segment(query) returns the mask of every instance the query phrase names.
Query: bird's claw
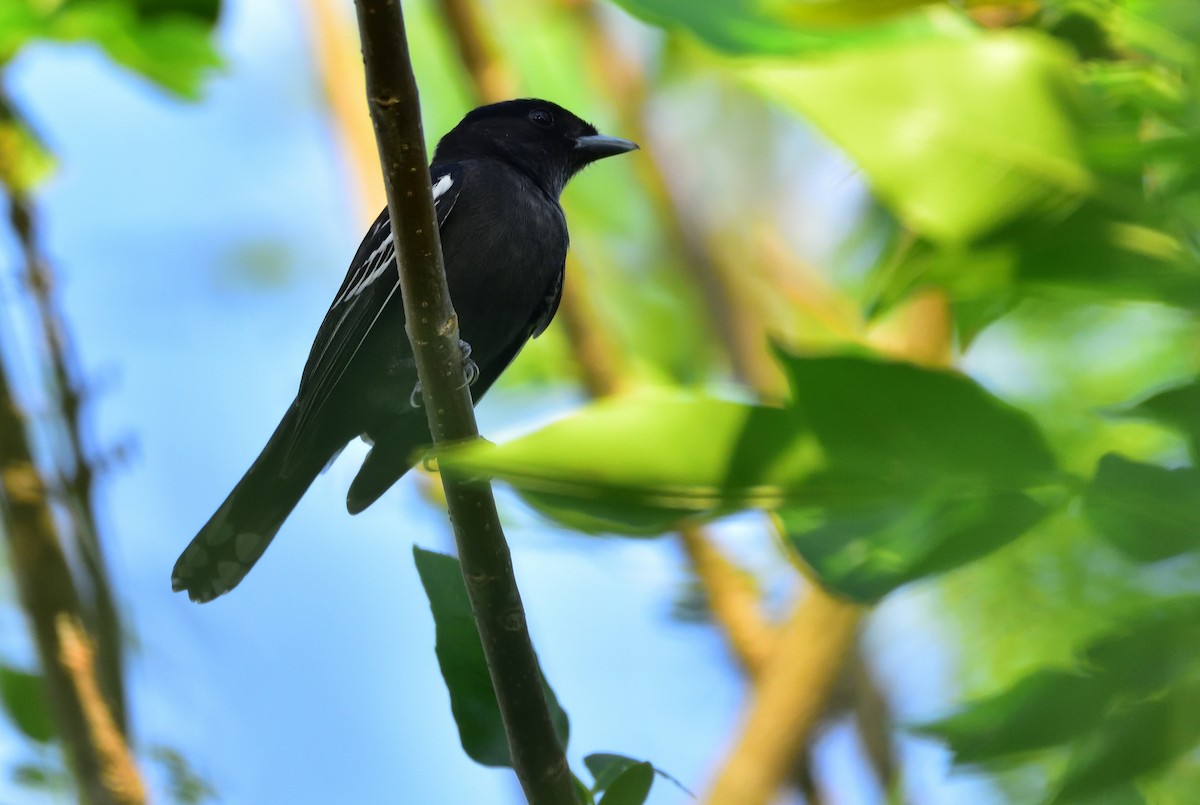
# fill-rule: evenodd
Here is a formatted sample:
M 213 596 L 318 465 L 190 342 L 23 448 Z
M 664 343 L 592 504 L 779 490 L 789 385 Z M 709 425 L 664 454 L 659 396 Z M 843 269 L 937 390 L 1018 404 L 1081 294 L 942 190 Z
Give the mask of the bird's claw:
M 459 344 L 463 359 L 463 369 L 467 386 L 473 386 L 479 378 L 480 371 L 476 363 L 470 359 L 472 349 L 469 343 L 460 339 Z M 419 379 L 414 385 L 409 402 L 412 408 L 423 408 L 422 391 L 422 386 Z
M 467 387 L 473 386 L 479 378 L 480 372 L 476 363 L 470 359 L 472 348 L 470 344 L 464 340 L 460 339 L 459 344 L 463 359 L 463 367 Z

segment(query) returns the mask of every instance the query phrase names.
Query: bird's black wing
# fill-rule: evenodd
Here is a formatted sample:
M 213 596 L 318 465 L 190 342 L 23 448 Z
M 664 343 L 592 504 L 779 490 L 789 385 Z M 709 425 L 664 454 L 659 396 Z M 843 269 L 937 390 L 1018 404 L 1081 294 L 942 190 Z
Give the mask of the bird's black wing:
M 296 443 L 303 441 L 309 424 L 326 403 L 383 310 L 390 304 L 399 304 L 399 276 L 388 211 L 386 207 L 372 225 L 353 258 L 345 278 L 319 329 L 302 376 L 297 400 L 298 416 L 290 452 L 295 450 Z M 439 227 L 443 226 L 462 190 L 464 179 L 463 170 L 459 164 L 438 165 L 430 172 Z

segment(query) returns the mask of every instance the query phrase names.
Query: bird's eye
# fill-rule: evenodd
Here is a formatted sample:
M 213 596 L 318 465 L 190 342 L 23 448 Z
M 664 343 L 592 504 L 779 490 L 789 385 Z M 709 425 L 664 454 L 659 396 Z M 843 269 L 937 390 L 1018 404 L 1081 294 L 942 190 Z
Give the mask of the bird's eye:
M 528 118 L 533 124 L 543 128 L 548 128 L 552 126 L 554 121 L 550 111 L 540 108 L 534 110 L 529 113 Z

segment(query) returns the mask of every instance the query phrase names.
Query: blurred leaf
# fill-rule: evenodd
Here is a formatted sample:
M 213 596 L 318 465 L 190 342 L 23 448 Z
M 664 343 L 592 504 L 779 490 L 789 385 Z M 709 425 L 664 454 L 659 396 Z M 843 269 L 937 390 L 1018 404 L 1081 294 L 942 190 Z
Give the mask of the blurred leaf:
M 798 552 L 826 586 L 857 602 L 872 603 L 905 583 L 950 570 L 995 551 L 1028 531 L 1047 514 L 1050 508 L 1019 493 L 1009 492 L 964 496 L 952 489 L 941 490 L 936 487 L 894 489 L 882 494 L 883 500 L 831 505 L 821 510 L 788 509 L 780 513 L 788 543 Z
M 799 492 L 798 485 L 822 464 L 821 451 L 809 433 L 798 427 L 790 411 L 738 404 L 697 396 L 649 394 L 597 402 L 540 430 L 499 446 L 478 443 L 440 452 L 438 462 L 444 472 L 493 475 L 512 484 L 551 515 L 575 524 L 575 517 L 619 531 L 642 534 L 665 529 L 682 517 L 717 514 L 747 507 L 770 507 Z
M 450 695 L 452 709 L 464 750 L 478 764 L 496 767 L 512 767 L 512 762 L 505 731 L 458 560 L 453 557 L 413 547 L 414 559 L 434 616 L 437 637 L 436 650 L 440 669 Z M 569 721 L 543 675 L 543 686 L 556 731 L 563 746 L 568 745 Z
M 11 192 L 28 194 L 54 170 L 55 160 L 25 120 L 24 121 L 6 98 L 0 95 L 0 182 Z
M 0 698 L 8 715 L 15 725 L 24 735 L 40 743 L 50 743 L 58 736 L 57 727 L 53 719 L 41 675 L 24 672 L 0 664 Z
M 1086 740 L 1075 753 L 1053 802 L 1062 804 L 1075 802 L 1082 797 L 1094 795 L 1160 769 L 1195 745 L 1200 735 L 1200 681 L 1191 681 L 1175 687 L 1159 698 L 1130 705 L 1109 716 L 1090 739 Z
M 967 703 L 959 712 L 947 718 L 915 727 L 915 731 L 936 737 L 946 742 L 953 753 L 955 763 L 970 764 L 992 761 L 1020 753 L 1052 747 L 1085 735 L 1103 719 L 1105 708 L 1113 696 L 1111 688 L 1100 679 L 1071 672 L 1058 670 L 1043 670 L 1027 676 L 1009 689 L 995 696 Z
M 943 289 L 954 302 L 960 337 L 967 342 L 1026 296 L 1058 297 L 1067 294 L 1073 301 L 1138 300 L 1156 301 L 1190 309 L 1200 308 L 1200 271 L 1194 263 L 1186 262 L 1180 242 L 1165 232 L 1147 225 L 1118 219 L 1095 204 L 1086 204 L 1064 219 L 1029 220 L 1007 228 L 981 242 L 963 247 L 921 241 L 896 254 L 875 276 L 869 307 L 873 316 L 880 315 L 916 291 L 930 286 Z
M 797 4 L 751 0 L 723 0 L 719 2 L 691 2 L 687 0 L 614 0 L 617 4 L 648 23 L 670 30 L 684 30 L 714 49 L 736 55 L 764 55 L 794 57 L 852 47 L 864 47 L 899 41 L 918 40 L 933 37 L 956 37 L 973 35 L 975 29 L 965 16 L 949 8 L 917 8 L 930 4 L 903 1 L 912 13 L 897 16 L 889 13 L 884 20 L 866 19 L 867 24 L 848 28 L 833 28 L 792 13 Z
M 1200 459 L 1200 380 L 1194 380 L 1188 383 L 1161 391 L 1126 409 L 1123 413 L 1127 416 L 1148 418 L 1178 430 L 1188 437 L 1194 459 Z
M 62 795 L 62 802 L 67 800 L 67 793 L 71 791 L 72 779 L 64 769 L 40 763 L 20 763 L 12 768 L 12 781 L 18 785 L 29 788 L 40 789 Z
M 1133 461 L 1111 452 L 1102 458 L 1094 478 L 1084 493 L 1084 512 L 1098 534 L 1135 560 L 1146 562 L 1168 558 L 1200 547 L 1200 469 L 1192 468 L 1169 469 L 1160 466 Z
M 648 796 L 653 784 L 655 773 L 653 766 L 647 762 L 640 762 L 628 767 L 612 780 L 603 796 L 599 801 L 599 805 L 642 805 Z
M 572 778 L 578 805 L 595 805 L 595 801 L 592 790 L 576 775 L 572 772 Z
M 778 14 L 780 18 L 810 25 L 859 25 L 881 18 L 887 18 L 922 8 L 941 4 L 941 0 L 762 0 L 762 7 Z M 1027 5 L 1024 0 L 965 0 L 964 6 L 985 6 L 993 8 Z
M 171 801 L 184 805 L 197 805 L 218 798 L 218 793 L 212 785 L 195 771 L 187 759 L 176 749 L 164 745 L 152 748 L 151 757 L 161 765 L 166 772 Z
M 90 42 L 99 45 L 110 58 L 172 92 L 187 98 L 197 98 L 202 78 L 221 63 L 212 43 L 212 30 L 220 5 L 212 0 L 79 0 L 45 3 L 38 0 L 9 0 L 0 13 L 0 64 L 11 59 L 25 45 L 38 40 L 66 42 Z
M 1080 142 L 1082 106 L 1073 60 L 1065 49 L 1042 35 L 1011 32 L 963 40 L 933 40 L 856 52 L 805 65 L 752 67 L 741 73 L 752 87 L 808 118 L 856 161 L 879 196 L 914 230 L 939 242 L 960 243 L 977 239 L 1018 218 L 1058 214 L 1093 191 L 1093 179 L 1083 159 Z
M 1081 658 L 1086 668 L 1093 673 L 1103 675 L 1124 694 L 1139 697 L 1154 695 L 1200 669 L 1200 597 L 1157 600 L 1150 608 L 1129 615 L 1123 624 L 1092 640 L 1084 651 Z

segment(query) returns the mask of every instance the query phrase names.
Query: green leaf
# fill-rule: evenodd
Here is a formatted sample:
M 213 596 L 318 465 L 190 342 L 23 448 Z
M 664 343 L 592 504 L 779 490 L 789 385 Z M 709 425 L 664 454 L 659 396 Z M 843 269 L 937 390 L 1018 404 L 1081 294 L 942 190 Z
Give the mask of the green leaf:
M 1098 678 L 1060 670 L 1043 670 L 1027 676 L 1009 689 L 995 696 L 968 703 L 957 713 L 947 718 L 915 727 L 915 731 L 943 739 L 953 752 L 955 763 L 968 764 L 988 762 L 1065 743 L 1089 733 L 1103 719 L 1105 709 L 1114 694 L 1110 686 Z
M 922 489 L 912 488 L 908 495 L 895 488 L 881 493 L 880 500 L 846 501 L 820 509 L 787 509 L 780 513 L 788 543 L 798 552 L 826 586 L 860 603 L 873 603 L 905 583 L 951 570 L 997 550 L 1028 531 L 1048 513 L 1051 508 L 1015 491 L 965 496 L 953 489 L 942 491 L 935 486 Z
M 1194 380 L 1188 383 L 1164 390 L 1130 407 L 1123 413 L 1127 416 L 1148 418 L 1180 431 L 1189 438 L 1193 458 L 1200 459 L 1200 380 Z
M 1081 658 L 1086 668 L 1111 680 L 1111 684 L 1125 695 L 1140 698 L 1157 694 L 1198 669 L 1200 654 L 1200 597 L 1184 597 L 1159 600 L 1145 610 L 1131 614 L 1123 624 L 1092 640 L 1084 651 Z
M 649 762 L 641 762 L 630 766 L 622 771 L 608 786 L 603 796 L 599 801 L 599 805 L 642 805 L 648 796 L 653 784 L 655 773 L 654 767 Z
M 1009 32 L 967 39 L 935 39 L 838 55 L 822 62 L 791 66 L 764 65 L 745 69 L 741 74 L 750 85 L 768 97 L 808 118 L 860 166 L 874 190 L 913 230 L 938 242 L 961 243 L 977 239 L 1019 218 L 1060 214 L 1093 191 L 1094 180 L 1084 161 L 1080 140 L 1083 106 L 1071 56 L 1065 48 L 1040 34 Z
M 1083 499 L 1084 513 L 1098 534 L 1136 561 L 1149 562 L 1167 558 L 1200 548 L 1200 469 L 1190 467 L 1174 469 L 1133 461 L 1111 452 L 1101 459 L 1095 477 L 1085 491 Z
M 28 194 L 42 181 L 48 177 L 55 167 L 55 160 L 33 130 L 6 99 L 0 96 L 0 181 L 9 192 Z
M 450 695 L 452 709 L 464 751 L 476 762 L 486 766 L 511 767 L 512 762 L 506 734 L 491 681 L 482 644 L 477 631 L 459 562 L 453 557 L 413 547 L 414 559 L 434 616 L 436 628 L 436 651 L 440 669 Z M 569 720 L 543 676 L 543 685 L 556 731 L 564 747 L 568 744 Z
M 620 754 L 608 753 L 594 753 L 584 757 L 584 763 L 593 777 L 592 791 L 598 793 L 604 791 L 618 777 L 628 769 L 643 762 Z
M 101 47 L 110 58 L 173 93 L 189 98 L 198 97 L 201 81 L 221 62 L 212 43 L 213 25 L 219 12 L 219 3 L 209 0 L 79 0 L 73 2 L 47 3 L 36 0 L 11 0 L 0 12 L 0 63 L 9 60 L 24 46 L 38 40 L 93 43 Z
M 924 287 L 942 288 L 954 302 L 959 335 L 967 341 L 1026 296 L 1061 298 L 1065 293 L 1082 303 L 1090 301 L 1133 300 L 1155 301 L 1188 309 L 1200 308 L 1200 270 L 1186 258 L 1178 240 L 1150 224 L 1122 219 L 1090 202 L 1066 217 L 1024 222 L 1005 228 L 985 241 L 964 247 L 921 241 L 893 257 L 872 279 L 873 287 L 869 293 L 871 314 L 877 316 Z
M 24 672 L 7 666 L 0 665 L 0 700 L 13 723 L 26 736 L 40 743 L 50 743 L 57 737 L 58 733 L 45 692 L 42 675 Z
M 1159 698 L 1135 703 L 1119 710 L 1106 719 L 1095 734 L 1081 745 L 1074 755 L 1053 802 L 1057 805 L 1076 802 L 1081 798 L 1094 795 L 1160 769 L 1193 747 L 1200 738 L 1200 682 L 1194 680 L 1175 687 Z
M 731 403 L 706 397 L 653 394 L 601 401 L 529 435 L 496 447 L 480 443 L 440 452 L 439 465 L 445 472 L 489 475 L 507 481 L 537 502 L 549 505 L 543 510 L 574 525 L 573 516 L 620 531 L 641 534 L 664 528 L 687 516 L 711 516 L 747 507 L 771 507 L 802 491 L 798 486 L 823 464 L 821 451 L 809 433 L 797 425 L 793 414 L 786 410 Z
M 793 57 L 836 50 L 849 47 L 865 47 L 893 42 L 934 37 L 961 37 L 973 35 L 974 27 L 964 15 L 948 8 L 910 8 L 911 13 L 881 19 L 868 19 L 866 24 L 852 27 L 834 28 L 794 14 L 795 4 L 754 0 L 723 0 L 719 2 L 691 2 L 687 0 L 615 0 L 625 10 L 651 24 L 673 31 L 686 31 L 713 49 L 735 55 L 763 55 Z M 905 6 L 914 7 L 928 4 L 905 2 Z

